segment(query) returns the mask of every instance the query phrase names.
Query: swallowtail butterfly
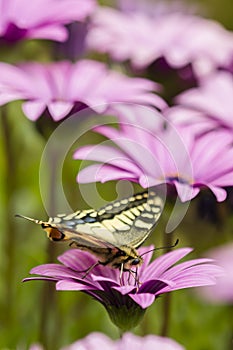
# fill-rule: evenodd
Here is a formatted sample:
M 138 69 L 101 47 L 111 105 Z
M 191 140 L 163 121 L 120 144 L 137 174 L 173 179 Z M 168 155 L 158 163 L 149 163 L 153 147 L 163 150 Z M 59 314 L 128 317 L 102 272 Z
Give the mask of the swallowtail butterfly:
M 68 215 L 64 214 L 59 214 L 55 217 L 51 217 L 48 221 L 43 221 L 29 218 L 24 216 L 17 215 L 40 225 L 46 231 L 49 238 L 53 241 L 70 241 L 71 244 L 82 250 L 88 251 L 97 256 L 98 260 L 95 266 L 99 264 L 114 268 L 118 268 L 122 271 L 131 271 L 132 266 L 139 266 L 144 261 L 138 253 L 136 249 L 145 241 L 157 223 L 161 214 L 163 207 L 163 200 L 153 191 L 145 191 L 123 199 L 112 202 L 96 211 L 95 209 L 80 210 Z

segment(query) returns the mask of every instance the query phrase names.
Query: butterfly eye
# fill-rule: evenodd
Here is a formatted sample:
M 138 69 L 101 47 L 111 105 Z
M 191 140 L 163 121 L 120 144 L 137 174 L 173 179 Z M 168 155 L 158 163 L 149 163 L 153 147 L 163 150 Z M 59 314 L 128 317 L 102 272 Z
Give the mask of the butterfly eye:
M 142 261 L 138 258 L 136 258 L 132 260 L 131 265 L 137 265 Z

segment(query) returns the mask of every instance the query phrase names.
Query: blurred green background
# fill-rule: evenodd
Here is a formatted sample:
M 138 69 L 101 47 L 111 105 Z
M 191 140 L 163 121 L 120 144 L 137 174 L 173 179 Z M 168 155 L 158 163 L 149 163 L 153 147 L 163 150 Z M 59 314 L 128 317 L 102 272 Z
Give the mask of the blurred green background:
M 38 131 L 35 124 L 31 122 L 22 114 L 20 101 L 1 108 L 0 149 L 0 219 L 1 225 L 0 250 L 0 349 L 27 349 L 33 342 L 46 342 L 48 349 L 54 349 L 74 341 L 93 331 L 101 331 L 114 338 L 119 336 L 117 328 L 110 321 L 103 307 L 84 294 L 76 292 L 53 292 L 55 286 L 52 284 L 50 288 L 41 281 L 22 283 L 22 279 L 28 276 L 31 267 L 50 261 L 56 262 L 56 256 L 68 249 L 66 244 L 57 245 L 49 242 L 40 227 L 14 217 L 18 213 L 41 219 L 47 218 L 40 195 L 39 176 L 40 162 L 46 140 Z M 230 350 L 233 331 L 232 307 L 225 305 L 216 305 L 208 304 L 198 298 L 194 291 L 182 290 L 172 294 L 171 320 L 169 330 L 169 335 L 190 350 Z M 200 218 L 198 211 L 202 200 L 210 194 L 204 194 L 192 202 L 185 218 L 174 234 L 174 238 L 180 238 L 179 246 L 192 246 L 195 250 L 191 257 L 201 256 L 208 249 L 230 240 L 232 235 L 233 217 L 227 203 L 216 204 L 208 197 L 209 203 L 214 206 L 209 210 L 216 212 L 212 221 L 207 218 Z M 84 209 L 88 207 L 82 199 L 75 179 L 80 162 L 72 160 L 72 154 L 77 145 L 93 142 L 93 135 L 89 133 L 70 149 L 63 167 L 63 183 L 65 192 L 73 209 Z M 14 62 L 33 59 L 43 61 L 49 61 L 53 43 L 32 41 L 18 44 L 16 48 L 1 50 L 1 61 Z M 232 14 L 232 0 L 206 0 L 197 2 L 200 6 L 199 12 L 222 23 L 229 29 L 233 29 Z M 163 316 L 163 296 L 148 309 L 142 323 L 135 329 L 135 333 L 142 335 L 150 333 L 160 334 Z M 167 219 L 164 215 L 158 227 L 147 242 L 162 246 L 164 227 Z M 107 200 L 114 200 L 116 196 L 116 188 L 114 182 L 98 186 L 101 195 Z M 47 189 L 49 198 L 52 185 L 50 182 Z M 110 4 L 109 0 L 101 3 Z M 195 2 L 186 1 L 189 5 Z M 3 117 L 7 112 L 7 119 Z M 50 175 L 48 167 L 48 180 Z

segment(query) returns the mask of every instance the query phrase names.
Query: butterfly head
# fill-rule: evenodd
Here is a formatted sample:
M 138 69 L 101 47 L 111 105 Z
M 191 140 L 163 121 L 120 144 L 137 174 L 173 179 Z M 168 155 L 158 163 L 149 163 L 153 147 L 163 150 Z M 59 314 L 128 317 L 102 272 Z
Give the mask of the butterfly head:
M 115 256 L 113 261 L 112 262 L 112 267 L 117 268 L 121 268 L 122 265 L 123 267 L 124 272 L 125 271 L 129 271 L 130 270 L 134 267 L 136 267 L 140 266 L 143 262 L 143 258 L 137 253 L 136 249 L 133 248 L 128 246 L 121 246 L 119 251 L 118 252 Z
M 138 267 L 139 266 L 143 263 L 143 259 L 139 256 L 138 257 L 134 258 L 136 257 L 128 257 L 126 261 L 123 264 L 125 272 L 126 271 L 130 270 L 134 267 Z

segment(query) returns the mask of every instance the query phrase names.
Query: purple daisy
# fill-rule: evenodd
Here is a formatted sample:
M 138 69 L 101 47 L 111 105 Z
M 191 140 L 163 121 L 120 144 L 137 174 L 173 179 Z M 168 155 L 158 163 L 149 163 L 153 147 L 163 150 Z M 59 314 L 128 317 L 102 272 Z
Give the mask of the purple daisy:
M 123 334 L 122 338 L 118 340 L 114 341 L 110 339 L 105 335 L 100 333 L 95 332 L 90 334 L 83 339 L 79 340 L 72 344 L 64 347 L 60 350 L 94 350 L 98 349 L 119 350 L 129 350 L 133 349 L 138 350 L 138 349 L 143 350 L 159 349 L 168 350 L 184 350 L 184 347 L 179 344 L 173 340 L 169 338 L 152 335 L 149 335 L 142 337 L 129 333 Z
M 143 12 L 136 9 L 125 13 L 106 7 L 99 8 L 94 14 L 92 20 L 93 24 L 87 38 L 87 44 L 90 48 L 103 53 L 108 53 L 114 59 L 121 61 L 130 60 L 133 66 L 137 68 L 145 68 L 158 59 L 162 57 L 166 59 L 167 63 L 174 68 L 181 68 L 191 63 L 196 74 L 200 76 L 214 70 L 218 67 L 227 67 L 232 64 L 233 54 L 233 36 L 232 32 L 226 30 L 220 23 L 193 15 L 183 13 L 180 11 L 173 11 L 168 7 L 167 11 L 161 12 L 160 3 L 157 10 L 157 5 L 151 5 L 151 10 Z M 152 34 L 156 32 L 156 36 Z
M 27 63 L 15 66 L 5 63 L 0 63 L 0 105 L 16 100 L 20 99 L 24 100 L 22 107 L 25 114 L 28 118 L 34 121 L 38 119 L 46 109 L 55 121 L 61 120 L 68 115 L 79 110 L 83 105 L 91 108 L 99 113 L 106 112 L 109 106 L 113 102 L 124 102 L 137 103 L 145 105 L 152 105 L 162 109 L 166 107 L 165 101 L 160 97 L 150 91 L 160 88 L 157 84 L 147 79 L 139 78 L 131 78 L 115 71 L 109 70 L 105 64 L 96 61 L 88 60 L 81 60 L 76 63 L 65 61 L 54 63 L 43 64 L 39 63 Z
M 0 28 L 0 38 L 7 42 L 15 42 L 24 39 L 49 39 L 59 41 L 65 41 L 68 35 L 68 31 L 65 27 L 66 24 L 76 21 L 82 21 L 89 15 L 92 13 L 96 6 L 96 0 L 35 0 L 31 1 L 23 0 L 0 0 L 1 15 Z
M 186 114 L 186 122 L 189 123 L 194 124 L 196 120 L 194 114 L 202 114 L 202 118 L 203 122 L 209 123 L 212 127 L 216 126 L 228 128 L 232 133 L 233 127 L 233 78 L 231 73 L 220 71 L 200 80 L 200 87 L 190 89 L 180 94 L 176 99 L 180 105 L 179 108 L 187 108 L 193 110 L 192 115 Z M 172 121 L 172 115 L 170 119 Z
M 105 182 L 111 180 L 127 180 L 139 183 L 144 188 L 160 185 L 164 183 L 174 185 L 180 198 L 183 202 L 187 201 L 195 197 L 203 187 L 208 187 L 215 195 L 218 201 L 223 201 L 226 197 L 226 192 L 223 187 L 233 185 L 233 161 L 232 134 L 225 130 L 217 131 L 213 131 L 196 138 L 193 132 L 187 132 L 187 128 L 175 128 L 170 125 L 164 130 L 150 131 L 147 127 L 145 120 L 146 113 L 141 114 L 141 126 L 134 124 L 125 124 L 121 121 L 120 126 L 120 130 L 107 126 L 103 126 L 95 128 L 96 131 L 108 138 L 111 142 L 107 141 L 95 146 L 91 145 L 82 147 L 77 150 L 74 155 L 74 159 L 93 160 L 98 162 L 80 170 L 77 177 L 77 181 L 81 183 L 96 182 Z
M 159 257 L 150 263 L 153 246 L 139 248 L 139 253 L 143 257 L 144 261 L 137 271 L 137 276 L 140 282 L 136 282 L 135 277 L 128 272 L 124 272 L 122 278 L 120 278 L 120 271 L 106 266 L 99 265 L 95 267 L 83 278 L 85 270 L 96 263 L 96 259 L 92 254 L 76 249 L 72 249 L 67 251 L 57 258 L 61 264 L 46 264 L 35 267 L 29 273 L 41 276 L 37 277 L 26 278 L 24 281 L 42 279 L 56 282 L 56 290 L 71 290 L 81 291 L 92 296 L 102 304 L 107 310 L 112 321 L 120 328 L 124 330 L 130 329 L 137 325 L 146 310 L 154 301 L 159 295 L 180 289 L 215 284 L 216 278 L 222 274 L 222 269 L 213 264 L 211 259 L 196 259 L 184 262 L 175 266 L 173 265 L 193 250 L 190 248 L 181 248 L 165 254 Z

